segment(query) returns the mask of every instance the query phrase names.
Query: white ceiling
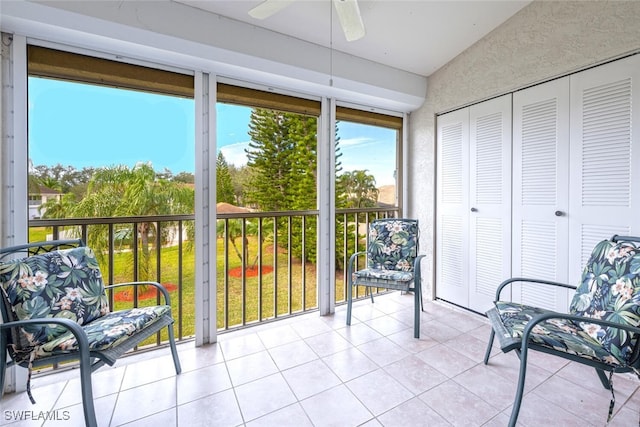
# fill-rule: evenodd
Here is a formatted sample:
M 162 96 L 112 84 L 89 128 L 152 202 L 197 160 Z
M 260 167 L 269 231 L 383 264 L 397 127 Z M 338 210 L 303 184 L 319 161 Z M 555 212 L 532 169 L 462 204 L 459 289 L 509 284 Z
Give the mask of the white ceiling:
M 184 4 L 256 26 L 337 50 L 342 52 L 424 76 L 428 76 L 486 35 L 532 1 L 530 0 L 500 0 L 496 1 L 474 0 L 469 1 L 453 0 L 436 1 L 424 0 L 359 0 L 361 14 L 366 30 L 365 38 L 347 43 L 340 27 L 337 16 L 330 0 L 297 0 L 266 20 L 257 20 L 248 15 L 249 10 L 262 2 L 261 0 L 172 0 Z

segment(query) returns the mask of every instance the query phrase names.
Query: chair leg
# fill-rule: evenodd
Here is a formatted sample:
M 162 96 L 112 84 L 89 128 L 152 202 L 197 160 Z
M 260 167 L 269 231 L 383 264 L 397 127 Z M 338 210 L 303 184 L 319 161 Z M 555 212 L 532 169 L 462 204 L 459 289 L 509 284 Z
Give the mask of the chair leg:
M 606 374 L 603 369 L 596 368 L 596 371 L 600 380 L 603 385 L 605 389 L 610 390 L 611 388 L 611 384 Z
M 492 327 L 489 340 L 487 348 L 484 359 L 484 364 L 487 365 L 491 352 L 495 336 L 495 332 L 493 328 Z
M 373 289 L 367 286 L 366 288 L 365 286 L 365 295 L 369 294 L 370 298 L 372 303 L 374 303 Z
M 86 427 L 97 427 L 97 422 L 95 412 L 92 389 L 92 377 L 91 379 L 92 368 L 88 352 L 81 349 L 80 368 L 81 386 L 82 400 Z
M 173 326 L 171 323 L 169 326 L 168 324 L 168 334 L 171 350 L 175 368 L 176 372 L 176 374 L 180 374 L 181 372 L 181 367 L 176 346 L 174 337 Z
M 414 283 L 414 338 L 419 339 L 420 337 L 421 303 L 421 291 L 418 285 Z
M 7 353 L 6 349 L 2 346 L 0 352 L 1 350 L 2 354 L 0 354 L 0 399 L 1 399 L 4 393 L 4 386 L 6 374 L 7 366 Z
M 527 349 L 525 344 L 520 354 L 520 367 L 519 376 L 516 394 L 514 401 L 513 407 L 508 426 L 511 427 L 515 427 L 518 419 L 519 413 L 524 392 L 525 379 L 526 375 L 527 361 Z
M 352 283 L 348 280 L 347 287 L 347 310 L 346 323 L 347 325 L 351 325 L 351 321 L 352 301 Z

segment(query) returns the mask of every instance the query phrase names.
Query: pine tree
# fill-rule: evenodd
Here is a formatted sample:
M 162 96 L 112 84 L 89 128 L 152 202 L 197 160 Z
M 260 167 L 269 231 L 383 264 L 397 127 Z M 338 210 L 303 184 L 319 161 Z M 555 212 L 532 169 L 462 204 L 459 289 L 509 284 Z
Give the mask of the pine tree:
M 248 166 L 252 170 L 246 190 L 247 201 L 261 211 L 307 210 L 316 208 L 317 188 L 317 118 L 309 116 L 263 109 L 253 109 L 249 125 L 251 141 L 247 150 Z M 275 237 L 280 241 L 287 241 L 289 231 L 293 239 L 291 244 L 293 255 L 312 261 L 316 259 L 316 218 L 306 220 L 304 233 L 305 239 L 303 248 L 302 235 L 303 221 L 297 216 L 292 222 L 290 231 L 285 219 L 278 225 L 279 235 Z
M 317 129 L 317 118 L 264 109 L 254 109 L 251 114 L 249 129 L 251 141 L 247 150 L 248 165 L 253 172 L 249 180 L 246 195 L 247 201 L 262 211 L 273 211 L 314 209 L 316 205 Z
M 312 210 L 317 208 L 317 143 L 317 119 L 312 117 L 263 109 L 253 109 L 249 125 L 251 141 L 247 152 L 249 172 L 245 188 L 245 194 L 247 203 L 262 211 Z M 316 238 L 317 220 L 315 216 L 307 216 L 304 222 L 300 216 L 293 218 L 289 227 L 284 217 L 278 225 L 279 234 L 275 236 L 279 242 L 287 242 L 291 231 L 291 247 L 294 255 L 314 262 L 316 258 Z M 354 226 L 346 224 L 341 214 L 336 219 L 336 268 L 342 268 L 345 246 L 343 229 L 347 226 L 351 231 Z M 336 184 L 336 206 L 347 208 L 348 184 L 345 180 L 337 179 Z M 336 175 L 342 172 L 340 142 L 336 127 L 335 158 Z M 348 252 L 355 243 L 350 240 L 346 242 Z
M 233 185 L 227 162 L 222 152 L 219 152 L 217 157 L 216 168 L 216 199 L 217 203 L 223 202 L 232 204 L 236 203 Z

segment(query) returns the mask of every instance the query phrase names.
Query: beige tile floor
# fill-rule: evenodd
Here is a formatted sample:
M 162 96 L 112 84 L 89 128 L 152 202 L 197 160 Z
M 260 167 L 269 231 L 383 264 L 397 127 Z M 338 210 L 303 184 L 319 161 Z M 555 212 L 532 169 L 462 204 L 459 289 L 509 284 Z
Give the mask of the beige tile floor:
M 323 317 L 313 313 L 220 335 L 218 344 L 195 348 L 193 342 L 179 345 L 183 374 L 175 375 L 169 351 L 164 349 L 124 358 L 113 367 L 105 367 L 95 373 L 93 387 L 99 424 L 103 426 L 296 426 L 506 426 L 509 417 L 518 371 L 518 359 L 514 353 L 504 354 L 495 348 L 487 367 L 482 361 L 490 329 L 484 317 L 437 303 L 427 303 L 422 318 L 420 340 L 413 338 L 412 296 L 393 293 L 376 298 L 374 305 L 367 300 L 355 304 L 351 328 L 345 325 L 346 306 L 337 307 L 335 315 Z M 603 389 L 593 369 L 534 351 L 530 358 L 525 395 L 519 421 L 522 426 L 605 426 L 611 393 Z M 9 394 L 1 401 L 0 425 L 23 426 L 82 426 L 83 422 L 78 375 L 75 370 L 36 377 L 33 382 L 33 392 L 38 404 L 31 406 L 25 393 Z M 615 375 L 616 405 L 610 426 L 638 426 L 640 414 L 640 381 L 628 375 Z M 16 417 L 27 412 L 54 414 L 61 419 L 46 421 L 16 421 Z

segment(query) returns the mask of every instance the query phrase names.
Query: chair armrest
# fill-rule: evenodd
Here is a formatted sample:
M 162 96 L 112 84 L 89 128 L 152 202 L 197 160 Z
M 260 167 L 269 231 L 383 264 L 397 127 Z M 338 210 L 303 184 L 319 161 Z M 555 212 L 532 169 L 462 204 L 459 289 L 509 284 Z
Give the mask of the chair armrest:
M 416 257 L 414 261 L 414 271 L 418 272 L 418 274 L 419 274 L 421 262 L 422 259 L 426 257 L 426 254 L 421 254 Z
M 594 324 L 596 324 L 616 329 L 622 329 L 636 334 L 640 334 L 640 327 L 630 326 L 632 325 L 626 325 L 616 322 L 600 319 L 571 314 L 567 314 L 556 312 L 546 312 L 533 317 L 527 324 L 522 335 L 529 335 L 531 330 L 537 324 L 550 319 L 566 319 L 575 322 Z
M 12 321 L 0 324 L 0 330 L 33 325 L 41 325 L 54 324 L 59 325 L 70 331 L 73 334 L 77 341 L 80 352 L 87 351 L 87 361 L 88 363 L 89 347 L 88 339 L 85 332 L 80 325 L 70 319 L 62 318 L 38 318 L 36 319 L 31 319 Z M 3 348 L 1 351 L 5 351 Z
M 105 286 L 105 290 L 119 287 L 130 286 L 144 286 L 149 285 L 153 286 L 159 290 L 163 294 L 165 301 L 165 305 L 170 305 L 170 298 L 169 293 L 163 285 L 157 282 L 149 281 L 137 281 L 133 282 L 126 282 L 109 285 Z
M 521 352 L 527 352 L 529 337 L 534 327 L 541 322 L 551 319 L 565 319 L 573 321 L 599 325 L 611 328 L 624 330 L 634 334 L 640 334 L 640 328 L 628 325 L 624 325 L 619 323 L 600 319 L 581 316 L 570 314 L 566 314 L 555 312 L 547 312 L 535 316 L 527 322 L 522 335 Z M 638 361 L 632 361 L 633 364 Z
M 351 255 L 348 262 L 348 267 L 352 273 L 353 270 L 353 267 L 358 256 L 359 256 L 363 255 L 367 253 L 366 251 L 360 251 Z
M 576 286 L 566 284 L 558 282 L 541 279 L 535 279 L 515 277 L 516 278 L 511 278 L 504 281 L 499 285 L 496 292 L 496 296 L 494 302 L 500 300 L 500 295 L 503 289 L 504 288 L 512 283 L 517 282 L 533 283 L 553 286 L 565 288 L 575 290 Z
M 354 271 L 355 262 L 358 256 L 359 256 L 363 255 L 367 253 L 366 251 L 360 251 L 351 255 L 348 262 L 347 269 L 347 281 L 350 285 L 352 282 L 352 275 Z
M 414 261 L 414 282 L 420 282 L 421 280 L 421 260 L 426 257 L 426 254 L 422 254 L 417 256 Z

